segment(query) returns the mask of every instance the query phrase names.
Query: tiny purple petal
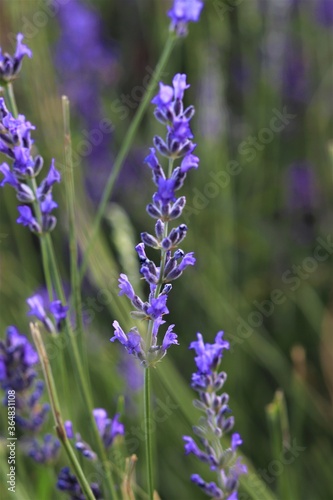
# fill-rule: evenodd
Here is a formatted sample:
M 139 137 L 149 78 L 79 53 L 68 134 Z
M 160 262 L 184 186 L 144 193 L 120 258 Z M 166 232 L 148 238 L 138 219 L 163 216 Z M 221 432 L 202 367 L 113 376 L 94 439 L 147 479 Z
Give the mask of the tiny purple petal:
M 25 55 L 29 57 L 30 59 L 32 56 L 32 52 L 26 45 L 22 43 L 24 36 L 23 34 L 19 33 L 17 36 L 17 44 L 16 51 L 14 57 L 20 61 Z
M 181 163 L 180 170 L 182 173 L 186 173 L 189 170 L 193 168 L 198 168 L 199 160 L 200 159 L 196 156 L 192 154 L 187 154 L 183 159 Z
M 176 344 L 179 345 L 177 338 L 177 334 L 172 331 L 175 325 L 170 325 L 167 330 L 163 340 L 162 346 L 162 350 L 166 351 L 172 344 Z
M 237 447 L 239 447 L 243 442 L 243 441 L 239 433 L 234 433 L 232 434 L 231 443 L 231 447 L 233 451 L 236 451 Z
M 131 300 L 133 300 L 135 296 L 135 293 L 133 288 L 126 275 L 125 274 L 121 274 L 118 280 L 120 291 L 118 296 L 125 295 Z

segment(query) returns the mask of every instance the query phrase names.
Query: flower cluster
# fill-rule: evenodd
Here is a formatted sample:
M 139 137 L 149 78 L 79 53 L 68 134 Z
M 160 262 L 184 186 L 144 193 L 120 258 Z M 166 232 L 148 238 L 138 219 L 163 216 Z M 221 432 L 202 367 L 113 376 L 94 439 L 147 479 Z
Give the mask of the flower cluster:
M 63 305 L 60 300 L 55 300 L 49 303 L 48 308 L 54 319 L 55 325 L 54 324 L 47 313 L 44 303 L 43 296 L 36 294 L 26 300 L 30 308 L 28 315 L 34 316 L 43 323 L 46 329 L 49 333 L 55 333 L 60 331 L 63 320 L 65 319 L 69 308 Z
M 42 426 L 49 411 L 49 405 L 40 402 L 43 391 L 44 385 L 42 381 L 36 379 L 37 375 L 35 370 L 35 366 L 39 361 L 37 353 L 26 337 L 20 333 L 16 327 L 11 326 L 7 329 L 5 341 L 0 341 L 0 383 L 1 387 L 6 393 L 3 403 L 7 406 L 8 396 L 8 391 L 15 391 L 16 423 L 22 431 L 36 434 Z M 28 455 L 39 462 L 49 462 L 57 457 L 59 448 L 59 442 L 51 436 L 46 436 L 43 443 L 40 445 L 36 439 L 32 440 L 28 439 Z
M 99 434 L 100 434 L 103 444 L 106 450 L 110 448 L 114 442 L 117 436 L 124 435 L 125 430 L 123 424 L 119 422 L 119 414 L 116 414 L 113 419 L 108 417 L 106 410 L 102 408 L 97 408 L 93 410 L 93 414 Z M 80 485 L 75 475 L 71 474 L 70 469 L 66 467 L 60 470 L 56 487 L 60 490 L 69 494 L 72 500 L 84 500 L 85 498 Z M 97 455 L 91 448 L 89 444 L 82 440 L 81 435 L 78 433 L 74 434 L 72 422 L 68 420 L 64 424 L 67 438 L 71 440 L 75 439 L 75 447 L 87 460 L 97 460 Z M 91 483 L 90 486 L 93 493 L 96 499 L 102 498 L 101 490 L 97 483 Z
M 203 7 L 203 2 L 199 0 L 174 0 L 173 6 L 168 13 L 168 15 L 171 19 L 171 23 L 170 30 L 175 31 L 178 36 L 186 36 L 188 31 L 187 26 L 189 22 L 197 22 L 199 19 L 201 11 Z
M 48 174 L 37 187 L 35 178 L 40 172 L 43 166 L 43 158 L 39 155 L 33 156 L 32 152 L 33 142 L 31 138 L 31 130 L 36 129 L 22 114 L 16 118 L 10 113 L 6 107 L 4 99 L 0 97 L 0 152 L 7 156 L 11 161 L 11 165 L 4 163 L 0 164 L 0 171 L 4 176 L 0 186 L 2 187 L 7 184 L 11 185 L 16 191 L 17 197 L 19 201 L 26 204 L 18 207 L 19 215 L 17 223 L 28 226 L 31 231 L 39 234 L 53 230 L 56 224 L 56 217 L 50 213 L 58 206 L 52 196 L 52 189 L 54 184 L 60 182 L 61 178 L 60 174 L 55 167 L 53 159 Z M 32 204 L 34 205 L 35 213 L 31 209 Z
M 239 433 L 233 433 L 231 437 L 231 448 L 222 449 L 221 439 L 226 433 L 230 432 L 234 425 L 234 416 L 228 416 L 231 410 L 228 405 L 229 396 L 225 393 L 217 394 L 222 389 L 227 377 L 225 372 L 217 372 L 222 358 L 223 349 L 229 349 L 229 343 L 223 339 L 223 332 L 218 332 L 214 344 L 204 343 L 201 333 L 197 334 L 198 340 L 191 343 L 190 348 L 195 350 L 196 354 L 195 361 L 198 371 L 192 375 L 192 388 L 198 392 L 199 398 L 194 401 L 194 406 L 205 414 L 200 420 L 200 426 L 193 427 L 193 431 L 198 437 L 203 449 L 199 447 L 192 437 L 184 436 L 186 454 L 192 453 L 201 461 L 208 464 L 211 470 L 217 474 L 217 483 L 213 482 L 207 483 L 197 474 L 191 475 L 191 480 L 196 484 L 208 495 L 217 499 L 237 500 L 238 477 L 242 474 L 247 473 L 247 468 L 236 455 L 237 448 L 243 443 Z
M 116 320 L 113 324 L 114 334 L 110 341 L 118 340 L 123 344 L 129 353 L 135 355 L 146 367 L 162 359 L 172 344 L 178 344 L 177 337 L 173 330 L 174 324 L 168 327 L 162 342 L 158 343 L 157 337 L 160 326 L 165 323 L 163 316 L 169 313 L 167 306 L 167 298 L 172 286 L 170 282 L 180 277 L 186 267 L 194 265 L 195 261 L 193 252 L 187 253 L 177 247 L 186 238 L 187 226 L 183 224 L 169 230 L 169 222 L 181 216 L 187 199 L 183 196 L 177 198 L 176 193 L 183 185 L 189 170 L 198 167 L 199 159 L 192 153 L 196 146 L 192 141 L 193 136 L 189 123 L 194 114 L 194 107 L 190 106 L 185 109 L 183 102 L 184 92 L 189 86 L 186 82 L 186 74 L 176 74 L 171 86 L 160 83 L 159 91 L 152 101 L 156 105 L 155 118 L 167 127 L 167 134 L 165 140 L 159 136 L 154 137 L 154 147 L 144 161 L 152 171 L 153 181 L 157 188 L 147 209 L 148 214 L 156 220 L 154 235 L 146 232 L 141 233 L 141 242 L 135 248 L 141 264 L 140 273 L 149 285 L 150 289 L 148 300 L 144 302 L 135 292 L 126 274 L 121 274 L 119 280 L 120 295 L 126 295 L 136 310 L 131 313 L 134 318 L 149 321 L 148 335 L 144 340 L 136 327 L 125 333 Z M 159 267 L 146 256 L 146 246 L 156 249 L 161 254 Z M 168 173 L 166 174 L 159 161 L 156 151 L 161 155 L 168 158 Z M 180 165 L 173 168 L 174 161 L 180 158 Z
M 21 68 L 22 64 L 22 60 L 25 55 L 31 58 L 32 56 L 32 52 L 26 45 L 22 43 L 24 36 L 20 32 L 17 36 L 17 44 L 16 51 L 13 57 L 6 53 L 3 54 L 0 46 L 0 86 L 1 84 L 5 85 L 10 82 L 16 78 Z
M 56 486 L 60 491 L 67 492 L 70 496 L 69 498 L 72 500 L 85 500 L 86 498 L 82 491 L 81 487 L 75 475 L 71 474 L 69 467 L 63 467 L 58 476 L 58 480 Z M 102 499 L 101 491 L 97 483 L 91 483 L 90 486 L 96 500 Z
M 102 408 L 97 408 L 93 410 L 93 415 L 104 446 L 106 450 L 110 448 L 117 436 L 124 435 L 125 430 L 123 424 L 119 422 L 119 414 L 116 414 L 113 419 L 108 417 L 106 410 Z M 94 460 L 98 457 L 96 454 L 87 443 L 83 441 L 79 433 L 75 433 L 75 447 L 84 457 L 90 460 Z M 74 435 L 73 426 L 71 421 L 66 421 L 64 425 L 68 439 L 74 439 Z

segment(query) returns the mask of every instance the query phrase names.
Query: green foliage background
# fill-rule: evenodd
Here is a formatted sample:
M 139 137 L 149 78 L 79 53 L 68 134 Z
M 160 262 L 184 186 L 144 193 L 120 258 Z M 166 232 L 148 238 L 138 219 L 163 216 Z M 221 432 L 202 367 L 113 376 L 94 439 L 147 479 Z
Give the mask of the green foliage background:
M 327 500 L 333 497 L 332 413 L 333 397 L 333 375 L 332 256 L 319 264 L 313 272 L 304 271 L 305 260 L 312 256 L 319 239 L 333 238 L 332 165 L 329 142 L 332 138 L 332 33 L 318 24 L 304 4 L 284 27 L 298 41 L 306 58 L 311 91 L 305 101 L 287 109 L 295 117 L 250 159 L 240 144 L 269 126 L 275 110 L 282 111 L 287 102 L 273 83 L 259 53 L 274 28 L 255 2 L 206 2 L 200 23 L 190 26 L 190 35 L 176 46 L 163 79 L 169 83 L 176 72 L 186 72 L 191 86 L 185 99 L 197 107 L 193 128 L 201 161 L 199 171 L 191 171 L 184 191 L 193 213 L 187 215 L 189 231 L 182 248 L 196 251 L 197 265 L 176 282 L 170 298 L 170 322 L 175 323 L 180 342 L 152 374 L 156 398 L 171 407 L 154 431 L 158 491 L 162 499 L 199 499 L 205 497 L 188 481 L 191 472 L 205 473 L 203 467 L 184 455 L 181 435 L 190 433 L 198 418 L 189 383 L 194 364 L 189 345 L 199 330 L 209 342 L 221 328 L 234 346 L 225 356 L 222 367 L 228 374 L 227 387 L 238 430 L 245 441 L 241 449 L 252 472 L 242 483 L 240 499 Z M 116 367 L 122 354 L 119 347 L 109 342 L 114 318 L 132 327 L 127 300 L 117 297 L 116 278 L 121 270 L 130 273 L 140 285 L 133 247 L 141 231 L 153 228 L 144 208 L 154 191 L 143 159 L 152 143 L 153 134 L 161 131 L 149 107 L 103 221 L 103 231 L 96 242 L 81 297 L 90 320 L 84 336 L 87 344 L 86 370 L 90 370 L 95 406 L 106 407 L 111 414 L 122 405 L 120 397 L 125 396 L 125 410 L 122 418 L 130 435 L 135 435 L 142 422 L 141 395 L 131 393 Z M 115 131 L 110 140 L 110 167 L 135 110 L 122 119 L 114 104 L 121 94 L 130 94 L 136 85 L 142 85 L 148 67 L 154 68 L 167 36 L 169 2 L 99 0 L 90 4 L 102 15 L 105 35 L 114 40 L 119 52 L 114 83 L 103 87 L 104 116 L 113 122 Z M 59 84 L 53 62 L 54 45 L 60 33 L 56 18 L 50 16 L 46 24 L 25 40 L 34 53 L 33 60 L 25 60 L 15 88 L 19 110 L 37 127 L 34 137 L 47 164 L 52 157 L 63 163 L 63 134 Z M 44 282 L 37 240 L 24 228 L 15 224 L 17 200 L 8 187 L 1 191 L 1 332 L 12 323 L 28 334 L 26 299 Z M 35 465 L 19 453 L 17 499 L 60 499 L 64 497 L 54 489 L 56 473 L 65 462 L 63 454 L 54 469 Z M 287 199 L 291 189 L 288 168 L 292 162 L 305 160 L 312 164 L 318 191 L 317 201 L 309 212 L 290 208 Z M 43 3 L 32 0 L 2 0 L 0 4 L 0 42 L 11 53 L 10 34 L 21 32 Z M 63 412 L 89 441 L 89 430 L 71 367 L 70 352 L 66 352 L 66 372 L 57 376 Z M 88 155 L 75 171 L 77 227 L 83 253 L 96 207 L 86 195 L 83 178 L 93 162 Z M 63 183 L 56 190 L 59 223 L 53 235 L 64 282 L 69 282 L 67 224 Z M 251 325 L 258 303 L 269 300 L 274 289 L 282 290 L 284 299 L 258 326 Z M 237 171 L 222 187 L 208 188 L 213 173 L 224 171 L 238 164 Z M 281 465 L 281 449 L 292 442 L 303 448 L 290 465 Z M 80 117 L 72 110 L 73 151 L 83 136 Z M 144 445 L 138 437 L 139 447 L 129 451 L 138 454 L 137 481 L 143 486 Z M 233 63 L 240 59 L 249 70 L 245 83 L 233 76 Z M 4 486 L 7 464 L 5 441 L 0 441 L 1 475 Z M 305 277 L 296 280 L 293 265 L 302 266 Z M 279 397 L 271 404 L 278 389 L 285 395 L 286 411 Z M 5 410 L 1 414 L 1 428 L 5 429 Z M 240 316 L 250 327 L 240 329 Z M 102 294 L 112 298 L 101 305 Z M 221 126 L 210 124 L 216 118 Z

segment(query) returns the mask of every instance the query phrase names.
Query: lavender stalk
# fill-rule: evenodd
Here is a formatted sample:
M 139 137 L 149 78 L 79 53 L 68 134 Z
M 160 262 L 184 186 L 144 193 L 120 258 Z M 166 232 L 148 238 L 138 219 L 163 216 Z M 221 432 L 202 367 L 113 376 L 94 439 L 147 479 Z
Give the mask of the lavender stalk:
M 197 333 L 198 340 L 191 343 L 190 348 L 195 350 L 196 354 L 195 360 L 197 371 L 193 373 L 191 386 L 198 394 L 198 399 L 194 400 L 194 406 L 204 413 L 197 426 L 192 427 L 201 444 L 200 448 L 191 436 L 184 436 L 186 454 L 194 454 L 200 461 L 209 465 L 210 469 L 216 473 L 217 481 L 208 483 L 197 474 L 191 475 L 191 480 L 201 488 L 203 492 L 217 500 L 238 500 L 237 492 L 239 481 L 239 475 L 247 473 L 247 468 L 237 456 L 236 450 L 243 443 L 239 433 L 233 433 L 231 439 L 231 447 L 226 449 L 222 447 L 221 438 L 232 430 L 234 423 L 234 416 L 228 416 L 231 410 L 228 405 L 229 397 L 227 393 L 218 394 L 223 387 L 227 377 L 226 373 L 218 371 L 224 350 L 229 348 L 229 343 L 223 339 L 223 331 L 217 333 L 214 344 L 204 343 L 201 333 Z
M 42 366 L 45 380 L 50 400 L 51 407 L 55 423 L 57 435 L 65 450 L 71 464 L 76 473 L 82 489 L 88 500 L 95 500 L 95 497 L 70 444 L 67 438 L 60 409 L 59 401 L 50 364 L 47 355 L 37 324 L 30 323 L 31 332 Z
M 154 92 L 157 84 L 173 50 L 176 40 L 187 35 L 189 22 L 198 22 L 203 5 L 202 0 L 174 0 L 173 7 L 169 10 L 168 15 L 171 20 L 170 33 L 161 56 L 158 62 L 152 78 L 147 88 L 146 93 L 140 104 L 138 109 L 129 127 L 118 154 L 116 158 L 108 180 L 92 227 L 90 239 L 86 248 L 84 257 L 80 272 L 80 277 L 82 281 L 87 268 L 89 256 L 99 229 L 101 221 L 113 188 L 133 141 L 144 114 L 148 106 Z
M 53 184 L 60 182 L 61 177 L 52 160 L 48 174 L 38 186 L 35 179 L 43 168 L 43 158 L 38 155 L 33 157 L 31 148 L 33 143 L 31 132 L 35 127 L 22 115 L 13 116 L 7 109 L 3 98 L 0 98 L 0 152 L 4 153 L 11 161 L 11 165 L 4 163 L 0 165 L 0 171 L 4 176 L 0 186 L 2 187 L 7 183 L 15 189 L 18 200 L 26 204 L 18 207 L 20 215 L 16 222 L 29 228 L 31 232 L 38 235 L 41 245 L 44 273 L 51 301 L 53 285 L 58 299 L 54 304 L 55 319 L 64 314 L 65 302 L 65 296 L 50 233 L 56 227 L 56 217 L 51 213 L 57 206 L 52 196 Z M 116 500 L 117 496 L 110 470 L 110 466 L 92 411 L 93 407 L 91 395 L 85 372 L 70 320 L 67 315 L 64 319 L 64 328 L 70 347 L 81 392 L 90 420 L 104 472 L 109 496 Z M 16 59 L 22 60 L 21 54 L 31 55 L 31 50 L 22 44 L 23 35 L 17 35 L 18 48 L 12 59 L 11 66 L 17 67 Z M 6 86 L 11 85 L 12 76 L 7 76 L 5 69 L 9 55 L 2 56 L 0 51 L 0 84 Z M 35 296 L 32 307 L 35 316 L 45 324 L 46 318 L 40 298 Z M 9 96 L 12 110 L 17 111 L 14 94 L 10 86 Z M 51 284 L 51 275 L 54 280 Z M 30 208 L 31 204 L 34 210 Z
M 147 478 L 149 498 L 153 498 L 152 436 L 149 427 L 151 412 L 150 369 L 159 363 L 173 344 L 178 344 L 177 335 L 173 330 L 174 324 L 168 327 L 161 342 L 158 338 L 159 329 L 165 323 L 164 316 L 169 313 L 167 306 L 167 299 L 172 287 L 170 282 L 180 277 L 187 267 L 195 264 L 194 252 L 185 253 L 179 246 L 186 236 L 187 226 L 183 224 L 170 229 L 170 222 L 180 217 L 187 201 L 184 196 L 177 198 L 176 193 L 183 185 L 189 170 L 198 167 L 199 159 L 193 153 L 196 146 L 192 141 L 193 136 L 189 123 L 194 114 L 194 106 L 184 108 L 183 99 L 185 90 L 189 87 L 186 82 L 186 75 L 176 74 L 171 86 L 160 83 L 159 92 L 152 101 L 156 106 L 154 117 L 167 128 L 166 140 L 159 136 L 154 136 L 154 145 L 145 162 L 152 171 L 152 177 L 157 189 L 147 207 L 148 214 L 156 221 L 154 235 L 147 232 L 141 233 L 141 242 L 135 247 L 141 264 L 140 272 L 150 288 L 148 300 L 144 301 L 136 294 L 126 274 L 121 274 L 119 279 L 120 295 L 126 295 L 136 310 L 131 313 L 133 318 L 147 322 L 147 332 L 143 337 L 137 327 L 132 328 L 128 333 L 124 332 L 118 322 L 114 321 L 114 335 L 110 341 L 118 340 L 128 352 L 138 358 L 145 369 L 145 405 Z M 146 245 L 160 252 L 159 266 L 147 257 L 145 249 Z M 166 174 L 155 151 L 169 160 Z M 173 165 L 180 160 L 178 167 Z

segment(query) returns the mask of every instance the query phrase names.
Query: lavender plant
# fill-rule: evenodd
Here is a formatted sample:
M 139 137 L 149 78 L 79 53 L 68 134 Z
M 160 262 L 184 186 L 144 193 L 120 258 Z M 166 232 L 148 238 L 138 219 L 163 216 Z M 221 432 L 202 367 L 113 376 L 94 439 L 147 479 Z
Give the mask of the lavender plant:
M 11 427 L 10 436 L 15 436 L 15 427 L 19 429 L 20 435 L 19 442 L 25 454 L 38 463 L 47 465 L 55 463 L 59 457 L 60 441 L 51 434 L 46 434 L 40 439 L 40 433 L 50 411 L 50 405 L 41 401 L 44 388 L 44 382 L 37 378 L 36 366 L 39 362 L 38 355 L 25 335 L 21 334 L 15 326 L 9 326 L 6 332 L 6 339 L 0 342 L 0 384 L 5 393 L 3 404 L 8 407 L 8 415 L 12 415 L 15 426 Z M 14 408 L 9 404 L 14 398 L 15 404 Z
M 161 336 L 160 330 L 166 322 L 164 318 L 169 312 L 167 300 L 172 287 L 171 282 L 179 278 L 187 267 L 195 264 L 194 252 L 183 252 L 180 246 L 187 234 L 187 226 L 182 223 L 171 228 L 171 223 L 180 217 L 186 204 L 186 197 L 178 195 L 190 170 L 198 168 L 199 158 L 193 154 L 196 147 L 190 125 L 195 106 L 184 107 L 184 92 L 189 88 L 185 74 L 176 73 L 170 86 L 161 82 L 158 93 L 151 101 L 155 106 L 154 117 L 166 127 L 166 137 L 156 135 L 153 140 L 154 146 L 144 161 L 151 170 L 156 190 L 146 212 L 156 221 L 154 233 L 141 232 L 141 242 L 135 247 L 140 263 L 140 272 L 149 287 L 149 294 L 146 300 L 139 298 L 126 274 L 121 274 L 119 280 L 120 295 L 126 295 L 135 309 L 130 315 L 141 324 L 126 333 L 117 321 L 113 323 L 114 335 L 110 340 L 120 342 L 128 352 L 139 360 L 145 372 L 145 404 L 147 481 L 150 500 L 154 497 L 152 449 L 152 441 L 149 425 L 151 410 L 150 371 L 163 359 L 171 345 L 178 345 L 178 337 L 171 323 Z M 8 184 L 15 189 L 18 200 L 25 204 L 18 207 L 19 215 L 17 223 L 27 226 L 40 239 L 49 298 L 45 301 L 38 293 L 27 299 L 29 316 L 34 316 L 51 335 L 61 334 L 63 325 L 72 344 L 76 366 L 88 410 L 91 404 L 76 345 L 72 338 L 71 324 L 68 316 L 69 308 L 64 302 L 64 295 L 56 264 L 49 234 L 57 225 L 53 210 L 58 207 L 52 195 L 53 186 L 62 179 L 53 161 L 45 178 L 37 184 L 37 178 L 43 167 L 43 157 L 35 154 L 31 132 L 35 127 L 22 115 L 18 115 L 11 83 L 17 75 L 24 55 L 32 56 L 31 52 L 22 42 L 22 35 L 18 35 L 18 46 L 14 57 L 0 55 L 0 75 L 10 104 L 11 112 L 6 106 L 4 98 L 0 98 L 0 152 L 6 155 L 10 162 L 1 164 L 0 169 L 4 177 L 0 186 Z M 32 393 L 23 397 L 25 406 L 33 413 L 32 423 L 21 417 L 21 426 L 38 430 L 49 408 L 45 405 L 38 413 L 34 410 L 42 392 L 42 385 L 39 381 L 32 387 L 35 376 L 32 366 L 40 359 L 45 377 L 57 434 L 66 451 L 75 475 L 68 466 L 60 470 L 56 488 L 69 494 L 72 499 L 103 498 L 102 488 L 96 483 L 89 484 L 71 446 L 70 441 L 84 458 L 93 461 L 102 460 L 107 479 L 109 498 L 117 500 L 118 492 L 113 483 L 107 460 L 107 453 L 117 437 L 124 435 L 124 426 L 119 420 L 119 413 L 110 419 L 105 409 L 97 407 L 88 413 L 97 435 L 98 450 L 83 440 L 79 433 L 74 434 L 72 421 L 63 422 L 56 385 L 40 332 L 37 324 L 30 324 L 38 355 L 26 339 L 14 330 L 9 330 L 6 344 L 1 344 L 0 375 L 4 390 L 16 386 L 18 376 L 25 384 L 22 390 L 32 389 Z M 205 483 L 197 474 L 191 477 L 205 492 L 218 498 L 225 498 L 225 493 L 230 493 L 229 500 L 235 500 L 239 474 L 246 472 L 246 468 L 235 462 L 234 453 L 241 440 L 238 434 L 233 434 L 231 450 L 223 451 L 215 441 L 233 426 L 232 418 L 225 418 L 227 395 L 217 396 L 214 392 L 222 387 L 224 376 L 215 374 L 223 350 L 227 345 L 218 334 L 214 346 L 204 345 L 201 338 L 191 346 L 196 349 L 200 382 L 196 387 L 201 398 L 195 404 L 207 412 L 206 429 L 198 431 L 207 452 L 199 452 L 191 438 L 186 437 L 186 451 L 194 453 L 219 473 L 218 487 L 215 483 Z M 174 40 L 187 34 L 189 22 L 198 21 L 203 5 L 199 0 L 175 0 L 169 13 L 171 38 L 156 72 L 161 72 L 169 54 Z M 28 454 L 39 463 L 49 463 L 57 456 L 60 443 L 47 433 L 41 443 L 34 438 Z M 125 141 L 125 146 L 104 193 L 93 231 L 98 227 L 102 212 L 131 140 L 130 136 Z M 134 122 L 131 134 L 136 130 L 153 87 L 151 86 Z M 146 246 L 159 252 L 158 264 L 147 256 Z M 69 120 L 65 106 L 65 134 L 69 134 Z M 79 318 L 80 297 L 75 295 L 75 304 Z M 207 435 L 211 431 L 217 437 L 211 444 Z M 70 209 L 72 225 L 74 220 L 73 197 Z M 73 283 L 77 293 L 79 285 L 74 272 Z M 77 267 L 77 254 L 74 250 L 72 265 Z M 54 300 L 53 281 L 55 282 L 58 299 Z M 70 150 L 66 148 L 66 156 L 70 165 Z M 145 334 L 141 329 L 144 322 L 147 326 Z M 18 369 L 18 356 L 22 366 Z M 83 264 L 81 279 L 85 269 Z M 204 375 L 207 379 L 204 387 Z
M 221 330 L 216 336 L 214 344 L 205 343 L 201 334 L 197 334 L 198 340 L 191 343 L 190 348 L 195 350 L 196 355 L 195 360 L 197 371 L 193 373 L 191 386 L 198 394 L 199 398 L 194 400 L 194 406 L 203 412 L 204 416 L 200 418 L 199 425 L 193 427 L 193 431 L 200 441 L 202 448 L 200 448 L 191 436 L 184 436 L 186 454 L 194 454 L 200 461 L 209 465 L 211 470 L 216 473 L 217 481 L 208 483 L 197 474 L 191 475 L 191 480 L 201 488 L 207 495 L 218 499 L 237 500 L 238 479 L 240 475 L 247 473 L 247 468 L 237 456 L 236 452 L 238 447 L 243 443 L 239 433 L 233 433 L 231 437 L 231 447 L 224 449 L 221 442 L 222 438 L 231 431 L 234 425 L 234 417 L 228 415 L 231 411 L 228 405 L 229 397 L 227 393 L 217 394 L 222 390 L 227 377 L 225 372 L 219 372 L 219 366 L 223 356 L 223 350 L 229 349 L 229 343 L 222 338 L 224 334 Z
M 7 109 L 4 98 L 0 98 L 0 152 L 8 157 L 12 162 L 0 164 L 0 170 L 4 177 L 0 185 L 10 184 L 15 190 L 18 200 L 26 204 L 18 207 L 20 215 L 16 223 L 26 226 L 39 237 L 42 253 L 43 265 L 50 303 L 48 308 L 54 319 L 53 323 L 45 310 L 42 296 L 34 295 L 27 300 L 30 310 L 28 314 L 33 315 L 42 322 L 47 331 L 54 333 L 60 330 L 60 325 L 65 322 L 66 330 L 75 354 L 76 367 L 81 376 L 79 380 L 85 397 L 87 406 L 91 407 L 90 396 L 80 361 L 77 347 L 74 341 L 70 322 L 67 317 L 68 306 L 63 305 L 64 293 L 55 258 L 52 242 L 48 236 L 55 227 L 57 219 L 51 213 L 57 206 L 52 196 L 53 185 L 60 181 L 61 177 L 52 160 L 48 174 L 38 186 L 36 179 L 43 166 L 43 160 L 40 155 L 34 156 L 32 151 L 33 143 L 30 132 L 34 127 L 24 116 L 18 114 L 11 81 L 17 75 L 23 55 L 31 56 L 31 52 L 22 42 L 23 37 L 20 33 L 17 37 L 18 46 L 13 59 L 6 55 L 3 60 L 12 62 L 4 67 L 13 67 L 11 71 L 2 70 L 5 77 L 1 81 L 12 112 Z M 59 402 L 51 368 L 37 325 L 32 325 L 31 329 L 43 368 L 58 436 L 65 449 L 71 464 L 75 470 L 82 490 L 87 497 L 92 500 L 94 496 L 68 440 L 64 429 Z M 35 440 L 29 453 L 37 461 L 51 458 L 52 453 L 56 453 L 58 445 L 47 436 L 41 445 Z M 41 384 L 37 384 L 35 391 L 26 402 L 25 409 L 34 411 L 42 390 Z M 49 408 L 45 406 L 34 418 L 31 423 L 27 418 L 18 417 L 25 426 L 37 426 Z M 92 423 L 97 435 L 97 443 L 104 463 L 106 463 L 106 455 L 95 419 L 91 414 Z M 6 382 L 6 374 L 11 373 L 10 368 L 11 359 L 7 350 L 2 357 L 3 363 L 10 360 L 4 377 Z M 53 292 L 53 284 L 51 278 L 51 266 L 58 296 L 63 300 L 52 300 Z M 106 475 L 109 491 L 113 492 L 114 488 L 110 472 L 106 469 Z M 8 348 L 11 349 L 12 331 L 7 340 Z M 18 337 L 14 335 L 14 348 Z M 21 338 L 20 343 L 24 343 Z
M 0 47 L 0 85 L 4 84 L 5 85 L 14 80 L 18 75 L 22 66 L 22 61 L 24 56 L 31 58 L 33 53 L 31 51 L 23 42 L 24 35 L 20 33 L 17 36 L 17 45 L 16 50 L 14 55 L 12 56 L 7 53 L 2 53 L 2 49 Z
M 27 227 L 33 232 L 39 234 L 45 233 L 53 230 L 56 224 L 56 217 L 50 213 L 58 206 L 52 196 L 52 189 L 54 184 L 60 182 L 61 177 L 52 160 L 48 174 L 37 187 L 36 179 L 43 166 L 43 158 L 39 155 L 34 157 L 32 153 L 33 140 L 31 138 L 31 131 L 35 128 L 22 114 L 15 118 L 7 109 L 4 99 L 0 97 L 0 127 L 1 131 L 0 144 L 0 151 L 11 160 L 10 164 L 6 163 L 0 164 L 0 170 L 4 176 L 0 186 L 8 184 L 15 189 L 18 200 L 26 204 L 18 207 L 19 215 L 17 222 Z M 33 203 L 35 212 L 30 208 Z
M 119 280 L 120 295 L 127 295 L 135 309 L 132 313 L 133 318 L 148 321 L 148 331 L 145 339 L 136 327 L 126 334 L 116 320 L 113 324 L 115 331 L 111 341 L 117 340 L 123 344 L 129 353 L 137 357 L 146 368 L 153 366 L 163 358 L 172 344 L 178 344 L 177 336 L 173 330 L 174 325 L 169 326 L 162 341 L 158 341 L 158 331 L 165 322 L 163 318 L 169 311 L 166 304 L 168 295 L 172 287 L 170 282 L 180 277 L 184 270 L 195 263 L 194 252 L 185 253 L 178 247 L 187 234 L 187 226 L 182 224 L 170 230 L 169 223 L 181 216 L 186 200 L 184 196 L 177 198 L 176 193 L 183 185 L 189 170 L 198 167 L 199 159 L 192 153 L 196 146 L 192 141 L 193 136 L 189 123 L 194 114 L 194 106 L 184 109 L 183 100 L 185 90 L 190 86 L 186 84 L 186 75 L 177 74 L 173 79 L 173 87 L 160 83 L 160 91 L 152 101 L 156 106 L 155 117 L 167 127 L 167 136 L 165 141 L 159 136 L 154 137 L 155 148 L 151 148 L 151 152 L 144 161 L 152 171 L 152 177 L 157 189 L 153 196 L 152 201 L 147 207 L 148 214 L 156 220 L 155 235 L 145 232 L 141 233 L 141 242 L 135 247 L 141 264 L 140 273 L 148 284 L 150 289 L 148 300 L 144 302 L 135 292 L 126 274 L 121 274 Z M 146 245 L 160 252 L 159 267 L 146 256 Z M 168 158 L 168 170 L 166 174 L 156 154 L 156 149 L 161 156 Z M 181 159 L 180 165 L 174 167 L 174 162 Z

